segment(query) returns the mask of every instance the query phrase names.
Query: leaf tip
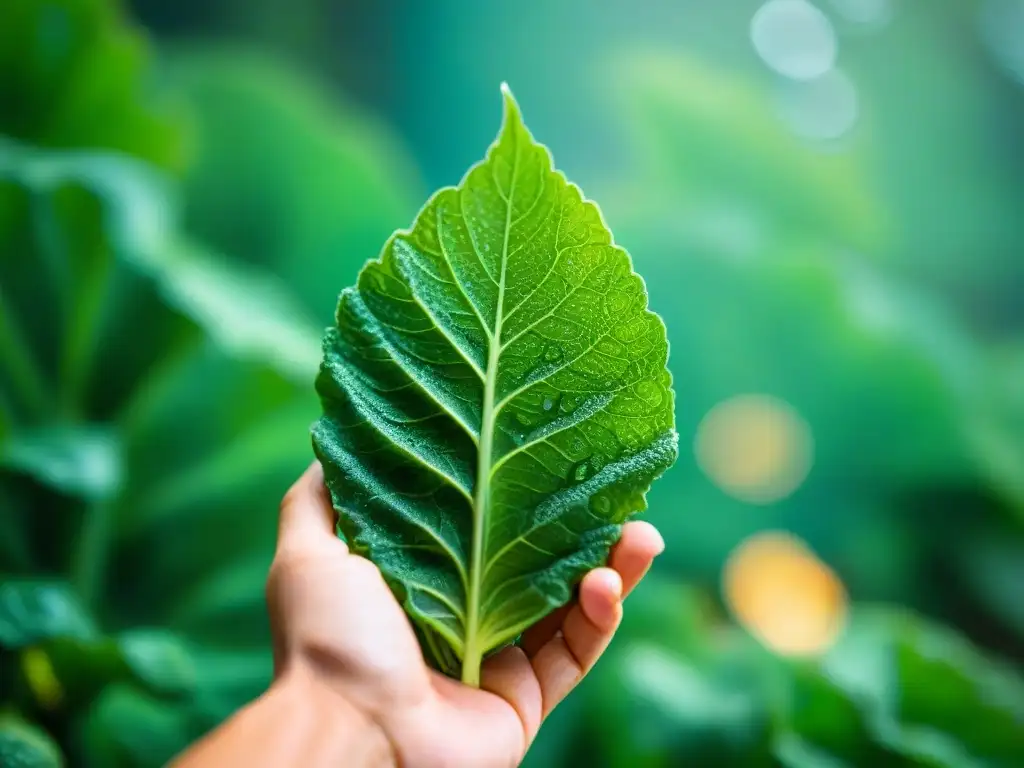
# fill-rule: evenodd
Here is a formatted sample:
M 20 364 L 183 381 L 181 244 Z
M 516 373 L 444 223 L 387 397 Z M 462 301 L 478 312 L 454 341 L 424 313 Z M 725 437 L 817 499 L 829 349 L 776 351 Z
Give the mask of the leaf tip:
M 514 122 L 522 123 L 520 110 L 517 102 L 507 82 L 503 81 L 500 86 L 504 104 L 504 123 L 508 125 Z

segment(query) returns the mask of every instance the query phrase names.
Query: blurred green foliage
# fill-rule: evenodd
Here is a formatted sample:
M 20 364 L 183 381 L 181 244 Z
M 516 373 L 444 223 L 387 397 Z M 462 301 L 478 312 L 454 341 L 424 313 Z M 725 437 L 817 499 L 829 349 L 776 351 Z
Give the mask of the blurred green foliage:
M 821 766 L 910 766 L 1017 765 L 1024 754 L 1024 735 L 1019 726 L 1024 713 L 1024 684 L 1008 668 L 987 659 L 957 634 L 889 606 L 861 605 L 841 640 L 819 659 L 790 661 L 774 656 L 742 632 L 722 622 L 699 593 L 662 580 L 653 580 L 631 601 L 620 640 L 582 688 L 586 712 L 568 727 L 574 732 L 547 760 L 556 764 L 572 765 L 575 756 L 594 766 L 785 766 L 789 768 L 817 768 Z
M 813 429 L 813 469 L 794 494 L 756 505 L 723 491 L 687 456 L 652 492 L 650 514 L 669 544 L 652 578 L 630 598 L 622 632 L 591 678 L 550 718 L 529 758 L 530 765 L 1015 766 L 1024 764 L 1024 716 L 1019 664 L 1024 658 L 1024 324 L 1019 136 L 1024 124 L 1024 90 L 969 34 L 989 0 L 892 5 L 892 21 L 872 31 L 848 21 L 849 1 L 820 3 L 840 31 L 841 63 L 857 86 L 863 127 L 836 147 L 798 139 L 778 115 L 777 86 L 749 52 L 748 25 L 761 0 L 590 8 L 572 0 L 503 6 L 442 0 L 425 11 L 397 3 L 355 8 L 342 24 L 331 2 L 300 9 L 281 0 L 136 2 L 170 36 L 153 49 L 113 0 L 6 0 L 0 11 L 0 765 L 156 766 L 265 687 L 271 671 L 262 585 L 272 548 L 277 500 L 308 460 L 318 339 L 337 295 L 393 229 L 408 225 L 427 187 L 451 182 L 488 141 L 496 83 L 508 78 L 528 108 L 538 137 L 601 204 L 618 241 L 629 249 L 669 330 L 682 444 L 693 438 L 710 408 L 740 393 L 767 393 L 790 404 Z M 792 661 L 770 652 L 730 621 L 719 580 L 733 547 L 766 528 L 793 530 L 836 570 L 854 601 L 846 633 L 821 657 Z M 345 48 L 342 86 L 386 111 L 417 149 L 407 149 L 388 125 L 280 55 L 286 49 L 319 70 L 337 71 L 326 52 Z
M 185 222 L 188 229 L 218 248 L 265 267 L 278 274 L 323 326 L 331 320 L 340 288 L 354 282 L 358 270 L 371 255 L 375 255 L 393 230 L 410 222 L 425 194 L 408 152 L 380 121 L 337 99 L 286 64 L 244 50 L 196 48 L 172 49 L 165 67 L 168 82 L 187 98 L 195 131 L 201 138 L 183 188 Z
M 10 0 L 4 5 L 0 39 L 0 115 L 4 135 L 40 146 L 56 148 L 92 147 L 119 150 L 165 167 L 179 166 L 182 161 L 182 136 L 166 104 L 159 104 L 145 87 L 149 49 L 144 37 L 124 22 L 117 3 L 70 0 L 43 3 L 32 0 Z
M 325 291 L 340 287 L 296 266 L 322 261 L 331 253 L 363 253 L 369 239 L 381 241 L 407 189 L 386 168 L 402 164 L 385 137 L 356 111 L 322 118 L 314 100 L 294 102 L 289 83 L 268 82 L 275 65 L 250 56 L 243 67 L 213 54 L 176 54 L 165 80 L 147 71 L 145 41 L 128 27 L 115 4 L 102 0 L 18 1 L 3 10 L 0 86 L 0 417 L 0 709 L 15 712 L 0 727 L 4 765 L 56 765 L 61 752 L 72 765 L 158 765 L 265 687 L 271 670 L 262 584 L 272 552 L 277 502 L 311 457 L 307 430 L 317 412 L 311 383 L 319 360 L 319 328 L 330 310 Z M 310 154 L 301 175 L 284 158 L 276 169 L 258 160 L 266 145 L 230 155 L 219 109 L 258 122 L 263 114 L 279 115 L 273 138 Z M 293 178 L 275 236 L 262 240 L 259 254 L 229 234 L 251 220 L 269 220 L 281 182 Z M 323 211 L 307 221 L 298 182 L 314 168 L 328 182 Z M 194 202 L 221 198 L 237 201 L 235 224 L 218 227 L 195 211 Z M 355 202 L 351 216 L 329 220 L 327 202 L 338 197 Z M 264 175 L 240 172 L 254 164 L 268 169 Z M 173 102 L 170 113 L 149 105 Z

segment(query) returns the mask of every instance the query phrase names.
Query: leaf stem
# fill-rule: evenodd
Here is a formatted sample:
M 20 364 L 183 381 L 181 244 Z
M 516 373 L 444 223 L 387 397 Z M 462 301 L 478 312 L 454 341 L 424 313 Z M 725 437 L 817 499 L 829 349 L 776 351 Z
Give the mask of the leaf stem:
M 469 576 L 470 581 L 467 602 L 466 640 L 462 671 L 462 683 L 479 688 L 480 668 L 487 640 L 481 636 L 479 610 L 482 590 L 486 519 L 490 503 L 490 483 L 493 460 L 493 441 L 495 422 L 496 383 L 502 347 L 501 340 L 506 274 L 513 207 L 512 203 L 518 167 L 518 149 L 516 147 L 513 159 L 509 193 L 506 199 L 507 208 L 494 327 L 489 346 L 488 362 L 485 376 L 474 510 L 473 542 Z
M 485 522 L 490 493 L 490 472 L 493 449 L 495 389 L 498 358 L 500 354 L 500 344 L 492 339 L 484 388 L 482 423 L 475 497 L 472 554 L 469 572 L 469 593 L 467 597 L 466 643 L 462 669 L 462 683 L 479 688 L 480 676 L 480 667 L 484 650 L 479 631 L 479 610 L 482 581 Z M 500 333 L 500 313 L 501 299 L 499 294 L 499 315 L 496 321 L 496 339 Z
M 474 511 L 474 525 L 472 555 L 469 572 L 469 592 L 467 599 L 466 643 L 462 671 L 462 683 L 479 688 L 481 662 L 484 650 L 484 644 L 479 632 L 479 615 L 483 570 L 483 553 L 485 542 L 485 520 L 490 501 L 490 481 L 493 447 L 497 369 L 500 352 L 501 307 L 503 290 L 500 290 L 496 323 L 495 340 L 491 341 L 484 391 L 482 421 Z

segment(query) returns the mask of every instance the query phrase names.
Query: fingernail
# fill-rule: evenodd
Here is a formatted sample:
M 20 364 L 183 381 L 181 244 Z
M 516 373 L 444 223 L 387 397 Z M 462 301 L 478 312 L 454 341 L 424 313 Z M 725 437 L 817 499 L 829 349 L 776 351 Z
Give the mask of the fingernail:
M 616 600 L 621 599 L 623 588 L 621 576 L 616 571 L 609 569 L 605 569 L 599 572 L 601 579 L 605 581 L 606 588 L 612 593 Z
M 655 549 L 654 556 L 656 557 L 664 552 L 666 545 L 663 537 L 657 529 L 654 529 L 654 533 L 656 534 L 657 538 L 657 545 Z

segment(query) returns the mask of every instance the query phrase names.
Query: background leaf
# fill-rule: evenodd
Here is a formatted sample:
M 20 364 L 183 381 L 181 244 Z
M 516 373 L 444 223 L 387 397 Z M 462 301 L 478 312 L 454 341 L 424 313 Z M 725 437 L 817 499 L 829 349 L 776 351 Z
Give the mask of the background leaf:
M 412 160 L 389 128 L 357 105 L 337 99 L 311 77 L 282 59 L 252 50 L 194 45 L 173 50 L 165 71 L 167 87 L 179 94 L 190 110 L 196 159 L 184 179 L 184 221 L 189 230 L 207 243 L 237 259 L 256 264 L 281 277 L 321 326 L 329 321 L 341 287 L 352 283 L 361 265 L 378 250 L 397 224 L 409 220 L 415 213 L 420 182 Z
M 42 730 L 11 715 L 2 715 L 0 719 L 0 764 L 7 768 L 61 768 L 64 764 L 64 759 L 57 744 Z
M 153 694 L 172 697 L 180 697 L 193 693 L 198 681 L 194 661 L 182 640 L 174 634 L 162 629 L 144 629 L 136 628 L 118 636 L 117 644 L 128 668 L 141 684 Z
M 41 482 L 51 486 L 62 492 L 90 499 L 102 499 L 116 492 L 122 479 L 122 461 L 116 437 L 107 429 L 91 426 L 72 426 L 65 428 L 52 428 L 16 435 L 9 441 L 0 459 L 8 468 L 33 475 Z
M 96 628 L 91 618 L 68 587 L 64 584 L 17 580 L 12 580 L 0 582 L 0 644 L 9 649 L 19 649 L 53 638 L 70 638 L 86 640 L 95 636 Z

